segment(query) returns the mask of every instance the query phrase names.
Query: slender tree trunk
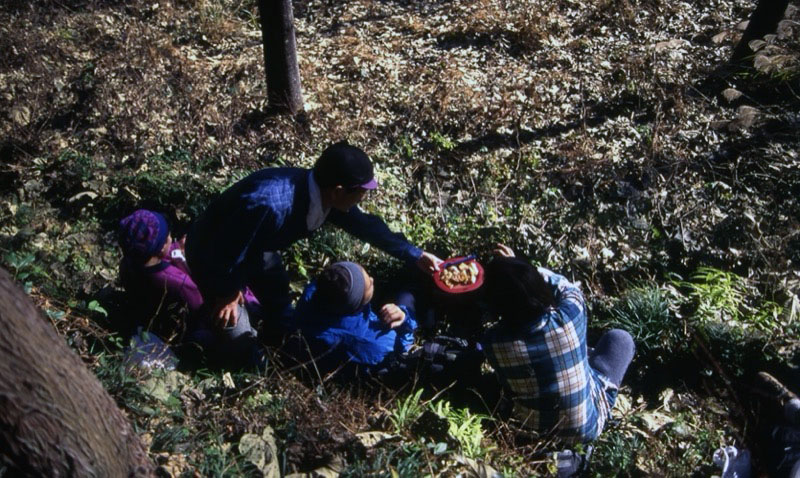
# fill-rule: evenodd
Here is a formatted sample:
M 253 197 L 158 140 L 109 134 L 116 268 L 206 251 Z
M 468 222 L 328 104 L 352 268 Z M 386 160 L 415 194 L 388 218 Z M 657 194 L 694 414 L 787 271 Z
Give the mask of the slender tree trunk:
M 303 107 L 300 78 L 296 52 L 296 44 L 292 4 L 291 0 L 259 0 L 259 7 L 267 81 L 268 99 L 270 107 L 280 112 L 298 113 Z
M 758 0 L 758 3 L 749 20 L 748 25 L 740 41 L 734 50 L 731 60 L 734 63 L 741 63 L 755 54 L 748 44 L 753 40 L 762 38 L 766 35 L 774 33 L 777 29 L 779 22 L 784 18 L 789 0 Z
M 39 477 L 109 477 L 152 476 L 152 465 L 141 442 L 124 415 L 96 378 L 34 307 L 28 297 L 13 281 L 5 270 L 0 269 L 0 382 L 0 464 L 8 467 L 8 476 Z

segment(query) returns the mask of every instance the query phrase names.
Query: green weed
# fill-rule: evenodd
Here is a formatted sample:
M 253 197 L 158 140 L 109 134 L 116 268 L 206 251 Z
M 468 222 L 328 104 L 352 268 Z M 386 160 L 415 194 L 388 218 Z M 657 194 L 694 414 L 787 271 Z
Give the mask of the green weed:
M 622 432 L 615 430 L 605 432 L 596 443 L 591 462 L 597 464 L 592 471 L 594 476 L 598 478 L 609 476 L 628 476 L 635 475 L 637 455 L 645 449 L 644 439 L 639 434 L 624 435 Z
M 430 139 L 434 146 L 438 151 L 449 151 L 453 150 L 456 146 L 455 142 L 450 138 L 448 136 L 437 131 L 435 131 L 430 134 Z
M 356 461 L 348 466 L 339 476 L 343 478 L 354 478 L 368 476 L 374 478 L 398 478 L 402 477 L 415 478 L 419 477 L 422 470 L 430 470 L 436 463 L 426 462 L 424 450 L 417 443 L 411 442 L 387 449 L 382 447 L 371 452 L 371 456 Z
M 26 293 L 30 293 L 35 283 L 36 284 L 46 283 L 51 278 L 47 271 L 38 263 L 36 255 L 31 252 L 13 251 L 3 255 L 3 262 L 10 270 L 15 281 L 21 282 Z
M 239 463 L 235 454 L 225 450 L 227 448 L 223 443 L 219 442 L 205 446 L 200 453 L 194 454 L 195 459 L 190 463 L 195 467 L 195 471 L 198 476 L 202 476 L 226 478 L 228 477 L 257 476 L 246 466 L 242 463 Z
M 3 259 L 7 266 L 11 268 L 13 272 L 13 278 L 16 280 L 25 280 L 30 274 L 36 259 L 35 255 L 33 253 L 12 252 L 5 254 Z
M 482 444 L 484 437 L 482 422 L 491 418 L 485 415 L 471 413 L 468 408 L 458 409 L 453 409 L 448 401 L 442 399 L 431 406 L 432 411 L 441 417 L 446 419 L 448 424 L 448 432 L 459 444 L 464 455 L 471 458 L 477 458 L 485 455 L 487 451 Z
M 118 336 L 112 335 L 105 346 L 95 353 L 97 358 L 94 367 L 94 372 L 107 391 L 125 408 L 135 412 L 138 416 L 148 415 L 145 411 L 148 399 L 138 385 L 138 380 L 125 365 L 122 360 L 123 340 Z
M 89 311 L 97 313 L 105 317 L 108 317 L 108 313 L 106 309 L 101 306 L 97 300 L 92 300 L 87 303 L 86 307 Z
M 71 177 L 80 181 L 87 181 L 92 178 L 96 170 L 106 165 L 100 166 L 100 163 L 95 162 L 91 157 L 72 150 L 65 150 L 60 153 L 55 162 L 55 165 L 62 176 Z
M 398 402 L 396 406 L 392 411 L 389 418 L 397 433 L 402 433 L 421 415 L 425 408 L 425 404 L 420 401 L 424 389 L 419 389 L 416 393 L 409 395 Z
M 284 407 L 286 403 L 286 397 L 277 396 L 265 391 L 260 392 L 250 396 L 245 401 L 245 407 L 250 408 L 256 412 L 268 415 L 277 415 Z
M 121 210 L 131 209 L 139 198 L 147 198 L 148 202 L 174 208 L 183 215 L 193 218 L 198 217 L 209 203 L 212 195 L 221 191 L 228 186 L 228 181 L 213 176 L 214 170 L 220 165 L 215 161 L 205 161 L 192 157 L 188 151 L 178 148 L 174 148 L 160 154 L 149 157 L 145 162 L 145 166 L 136 171 L 112 177 L 110 180 L 117 189 L 128 191 L 132 197 L 119 198 L 111 201 L 105 215 L 118 216 Z
M 402 135 L 395 141 L 394 148 L 397 154 L 399 154 L 407 159 L 412 159 L 414 156 L 414 149 L 412 141 L 410 137 L 406 135 Z
M 672 313 L 670 301 L 666 292 L 657 286 L 645 285 L 628 290 L 618 302 L 610 309 L 610 317 L 605 325 L 609 327 L 618 328 L 628 331 L 633 337 L 639 352 L 646 355 L 655 355 L 658 360 L 663 360 L 667 354 L 682 346 L 684 324 Z
M 152 445 L 151 443 L 151 450 L 157 452 L 159 451 L 174 452 L 178 449 L 180 445 L 187 441 L 191 437 L 191 432 L 187 427 L 180 425 L 175 426 L 168 426 L 154 434 Z
M 689 281 L 673 280 L 673 284 L 686 292 L 684 307 L 688 308 L 692 321 L 702 329 L 713 323 L 725 323 L 741 329 L 754 329 L 764 334 L 770 335 L 783 326 L 781 319 L 784 309 L 777 303 L 759 298 L 747 280 L 734 273 L 709 267 L 700 267 L 691 277 Z M 753 305 L 756 300 L 760 305 Z
M 703 324 L 713 321 L 738 321 L 740 317 L 740 309 L 743 304 L 745 293 L 745 284 L 743 279 L 734 273 L 708 267 L 699 267 L 691 277 L 691 281 L 677 281 L 676 285 L 687 289 L 689 298 L 693 301 L 695 307 L 693 317 L 698 323 Z

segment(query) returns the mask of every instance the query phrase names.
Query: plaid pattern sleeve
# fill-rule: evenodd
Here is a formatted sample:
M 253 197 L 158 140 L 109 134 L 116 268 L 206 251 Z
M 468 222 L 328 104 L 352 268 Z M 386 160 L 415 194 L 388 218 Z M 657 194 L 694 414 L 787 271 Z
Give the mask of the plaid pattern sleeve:
M 489 361 L 501 379 L 514 393 L 515 415 L 528 427 L 543 433 L 552 433 L 569 443 L 589 441 L 595 439 L 602 429 L 610 409 L 605 390 L 607 386 L 588 364 L 586 341 L 586 310 L 583 296 L 579 288 L 562 276 L 540 268 L 540 272 L 553 289 L 557 303 L 555 307 L 520 329 L 510 329 L 502 323 L 488 333 L 483 345 Z

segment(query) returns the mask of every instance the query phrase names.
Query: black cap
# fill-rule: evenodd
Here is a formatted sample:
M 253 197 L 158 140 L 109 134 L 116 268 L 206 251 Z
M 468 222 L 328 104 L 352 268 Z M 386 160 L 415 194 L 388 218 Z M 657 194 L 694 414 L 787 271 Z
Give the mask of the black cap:
M 378 185 L 374 177 L 373 165 L 365 152 L 343 141 L 332 145 L 325 149 L 313 167 L 315 180 L 320 187 L 330 187 L 340 185 L 346 187 L 359 187 L 365 189 L 375 189 Z

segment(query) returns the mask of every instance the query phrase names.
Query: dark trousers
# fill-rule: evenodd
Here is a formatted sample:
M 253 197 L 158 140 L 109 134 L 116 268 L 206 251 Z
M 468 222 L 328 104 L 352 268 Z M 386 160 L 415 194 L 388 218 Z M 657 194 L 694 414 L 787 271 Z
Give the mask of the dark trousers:
M 289 278 L 280 256 L 278 252 L 264 252 L 259 259 L 248 267 L 247 284 L 261 304 L 265 318 L 269 321 L 277 321 L 281 322 L 291 317 L 292 312 L 289 283 Z
M 197 318 L 192 328 L 188 330 L 181 347 L 186 353 L 185 359 L 190 367 L 201 364 L 204 358 L 211 366 L 236 369 L 243 368 L 251 368 L 259 364 L 261 355 L 261 347 L 257 339 L 258 333 L 254 327 L 258 322 L 258 316 L 259 311 L 257 306 L 239 306 L 237 325 L 221 328 L 215 324 L 210 312 L 204 307 L 201 311 L 202 316 Z

